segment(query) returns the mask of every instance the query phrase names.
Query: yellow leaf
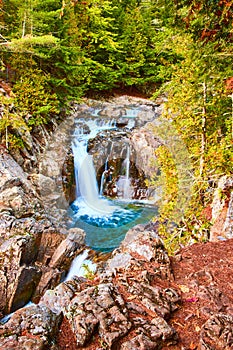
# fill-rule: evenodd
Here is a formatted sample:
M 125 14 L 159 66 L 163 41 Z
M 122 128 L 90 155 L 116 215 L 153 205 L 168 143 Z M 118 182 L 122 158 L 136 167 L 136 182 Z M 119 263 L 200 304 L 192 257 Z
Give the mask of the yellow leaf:
M 184 293 L 188 293 L 189 292 L 189 288 L 187 286 L 183 285 L 179 285 L 180 290 Z

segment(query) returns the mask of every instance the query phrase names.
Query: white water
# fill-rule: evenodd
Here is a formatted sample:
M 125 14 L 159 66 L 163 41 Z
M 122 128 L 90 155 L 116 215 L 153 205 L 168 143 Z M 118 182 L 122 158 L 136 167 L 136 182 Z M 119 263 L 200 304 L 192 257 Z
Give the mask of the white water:
M 76 119 L 77 127 L 74 133 L 72 146 L 74 158 L 77 198 L 70 206 L 72 219 L 73 223 L 73 227 L 79 227 L 86 231 L 86 245 L 97 251 L 111 251 L 119 245 L 126 233 L 131 227 L 140 223 L 148 222 L 150 218 L 154 215 L 154 209 L 141 206 L 136 201 L 133 207 L 128 203 L 132 203 L 132 196 L 134 189 L 130 183 L 130 147 L 124 148 L 125 159 L 122 165 L 122 174 L 119 179 L 120 187 L 119 196 L 121 200 L 114 200 L 115 206 L 112 200 L 105 199 L 102 195 L 107 177 L 112 175 L 109 167 L 109 158 L 111 160 L 113 143 L 108 143 L 107 156 L 105 160 L 105 169 L 106 173 L 102 175 L 102 179 L 99 193 L 92 156 L 88 155 L 87 149 L 88 141 L 95 138 L 102 131 L 116 128 L 116 124 L 115 120 L 109 121 L 104 118 L 103 119 L 90 117 L 90 119 Z M 78 257 L 71 268 L 79 269 L 86 257 Z M 69 273 L 67 278 L 71 278 Z M 79 271 L 73 274 L 79 274 Z M 134 120 L 132 116 L 130 120 Z M 97 153 L 98 149 L 94 151 Z
M 106 174 L 107 176 L 108 166 L 108 155 L 107 158 L 105 162 L 105 167 L 103 172 L 101 176 L 100 190 L 100 194 L 101 196 L 103 195 L 103 191 L 105 180 Z
M 14 314 L 17 310 L 16 311 L 4 316 L 1 320 L 0 318 L 0 324 L 4 324 L 9 321 L 9 320 Z M 30 301 L 26 304 L 26 305 L 19 309 L 21 309 L 26 308 L 31 306 L 32 305 L 36 305 Z
M 88 250 L 85 250 L 82 254 L 78 255 L 72 262 L 70 269 L 65 279 L 65 281 L 71 280 L 74 276 L 85 276 L 86 272 L 87 274 L 87 269 L 85 269 L 85 266 L 87 266 L 89 271 L 95 272 L 96 270 L 96 265 L 91 261 L 87 259 L 88 255 Z
M 72 148 L 74 157 L 75 174 L 76 184 L 76 199 L 75 203 L 79 209 L 77 214 L 78 216 L 87 215 L 94 217 L 98 217 L 103 216 L 110 215 L 118 208 L 112 205 L 111 205 L 109 201 L 100 197 L 98 187 L 95 170 L 93 163 L 92 156 L 87 153 L 87 148 L 88 140 L 93 138 L 102 130 L 106 130 L 113 129 L 115 121 L 110 121 L 105 122 L 101 121 L 101 125 L 98 124 L 98 120 L 86 120 L 85 123 L 89 128 L 90 132 L 86 134 L 78 127 L 74 134 L 74 140 L 72 144 Z
M 128 144 L 127 148 L 127 152 L 125 162 L 125 178 L 123 192 L 123 199 L 130 199 L 131 197 L 130 179 L 129 175 L 130 167 L 130 147 Z

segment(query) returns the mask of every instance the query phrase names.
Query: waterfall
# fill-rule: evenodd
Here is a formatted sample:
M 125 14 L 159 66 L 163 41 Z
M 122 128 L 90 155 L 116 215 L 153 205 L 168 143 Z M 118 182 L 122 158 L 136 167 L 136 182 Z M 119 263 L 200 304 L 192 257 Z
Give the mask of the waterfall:
M 105 176 L 106 174 L 104 170 L 101 176 L 100 190 L 100 194 L 102 197 L 103 193 L 103 190 L 105 178 Z
M 75 175 L 77 194 L 76 200 L 70 206 L 69 213 L 72 218 L 72 227 L 78 227 L 84 230 L 86 234 L 85 244 L 95 250 L 100 251 L 107 252 L 111 251 L 119 245 L 128 230 L 135 225 L 146 222 L 154 215 L 154 208 L 146 208 L 143 203 L 133 203 L 133 189 L 130 177 L 130 157 L 131 149 L 125 136 L 121 140 L 122 134 L 120 131 L 120 144 L 123 152 L 118 154 L 119 160 L 123 158 L 123 163 L 117 164 L 121 165 L 121 171 L 119 175 L 115 173 L 115 167 L 112 171 L 112 159 L 115 160 L 115 144 L 113 150 L 113 142 L 110 138 L 114 133 L 100 133 L 103 131 L 117 128 L 115 119 L 92 117 L 86 118 L 76 118 L 76 128 L 73 135 L 72 147 L 74 159 Z M 94 140 L 99 133 L 99 138 L 89 144 L 92 147 L 97 146 L 92 149 L 92 154 L 105 155 L 105 164 L 102 170 L 102 177 L 99 192 L 92 156 L 87 151 L 89 140 Z M 117 190 L 117 198 L 113 199 L 107 199 L 102 196 L 105 188 L 105 182 L 111 179 L 111 173 L 114 169 L 114 185 Z M 77 257 L 72 265 L 70 273 L 67 277 L 68 280 L 70 276 L 80 274 L 80 268 L 86 261 L 87 254 L 85 251 L 82 256 Z M 107 138 L 102 143 L 101 141 L 107 134 Z M 122 140 L 125 142 L 122 148 Z
M 105 181 L 106 176 L 108 172 L 108 155 L 107 158 L 105 162 L 105 165 L 104 170 L 101 176 L 100 191 L 99 193 L 102 197 L 103 193 L 103 189 Z
M 130 145 L 127 145 L 126 154 L 126 156 L 122 164 L 122 168 L 121 171 L 123 175 L 121 175 L 117 181 L 117 186 L 122 199 L 127 200 L 131 200 L 132 198 L 132 189 L 130 175 Z
M 86 271 L 84 265 L 88 266 L 88 269 L 91 271 L 95 272 L 96 268 L 96 265 L 91 262 L 91 260 L 87 260 L 89 250 L 85 250 L 82 254 L 79 255 L 73 260 L 68 273 L 65 279 L 65 281 L 71 280 L 74 276 L 85 276 Z
M 110 214 L 117 208 L 111 205 L 107 200 L 100 197 L 99 194 L 98 187 L 95 170 L 92 158 L 92 156 L 88 154 L 87 149 L 88 140 L 93 138 L 97 135 L 99 131 L 103 130 L 112 129 L 113 121 L 108 121 L 104 124 L 102 120 L 100 126 L 96 120 L 88 120 L 83 122 L 89 127 L 90 132 L 85 134 L 83 130 L 79 127 L 75 130 L 73 143 L 72 144 L 72 149 L 74 157 L 75 176 L 76 184 L 76 202 L 78 209 L 79 207 L 78 215 L 102 216 L 105 215 Z
M 125 178 L 123 192 L 123 198 L 125 199 L 129 199 L 131 197 L 130 194 L 131 190 L 130 185 L 129 170 L 130 172 L 130 147 L 131 146 L 127 145 L 127 152 L 125 162 Z

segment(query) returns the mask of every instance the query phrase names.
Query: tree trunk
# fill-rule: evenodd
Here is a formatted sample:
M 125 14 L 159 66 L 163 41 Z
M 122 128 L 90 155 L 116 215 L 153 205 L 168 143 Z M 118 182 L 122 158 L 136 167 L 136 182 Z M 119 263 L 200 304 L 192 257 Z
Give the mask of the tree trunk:
M 204 176 L 203 175 L 205 163 L 205 159 L 206 143 L 206 107 L 207 89 L 207 85 L 205 81 L 203 84 L 203 103 L 202 116 L 202 120 L 201 137 L 201 141 L 200 160 L 200 177 Z

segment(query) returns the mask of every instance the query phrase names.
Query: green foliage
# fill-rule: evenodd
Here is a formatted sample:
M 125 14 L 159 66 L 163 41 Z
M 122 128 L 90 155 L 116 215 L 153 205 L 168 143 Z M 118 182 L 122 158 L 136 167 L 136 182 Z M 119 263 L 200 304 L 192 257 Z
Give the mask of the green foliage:
M 0 121 L 0 133 L 1 143 L 4 144 L 7 149 L 20 148 L 23 146 L 23 140 L 22 138 L 25 133 L 28 132 L 28 127 L 23 117 L 20 112 L 15 111 L 14 106 L 14 98 L 7 98 L 1 95 L 0 102 L 2 107 L 2 111 Z
M 91 269 L 89 265 L 84 263 L 83 265 L 82 263 L 82 268 L 85 270 L 84 277 L 90 280 L 93 280 L 95 278 L 95 274 Z
M 48 123 L 52 115 L 55 115 L 59 113 L 59 103 L 56 94 L 51 94 L 48 88 L 48 81 L 49 77 L 47 78 L 40 73 L 43 73 L 39 70 L 34 69 L 32 70 L 28 69 L 21 77 L 21 80 L 17 82 L 14 86 L 15 97 L 14 101 L 15 105 L 24 115 L 27 120 L 27 125 L 30 126 L 44 124 Z
M 182 0 L 177 1 L 165 0 L 120 0 L 68 1 L 56 0 L 9 0 L 0 3 L 0 13 L 1 27 L 0 47 L 1 77 L 14 85 L 14 98 L 1 100 L 4 107 L 0 127 L 1 136 L 7 147 L 20 146 L 23 141 L 22 135 L 34 126 L 49 123 L 51 117 L 59 113 L 60 106 L 67 105 L 70 100 L 78 100 L 90 92 L 100 92 L 118 87 L 125 88 L 135 87 L 155 99 L 162 93 L 167 97 L 162 122 L 163 127 L 156 127 L 155 134 L 159 131 L 162 138 L 162 146 L 156 151 L 161 173 L 159 177 L 154 179 L 154 185 L 164 187 L 160 212 L 161 229 L 166 240 L 174 247 L 197 238 L 205 239 L 208 224 L 201 215 L 201 208 L 211 200 L 212 189 L 209 183 L 215 183 L 222 174 L 232 174 L 233 165 L 232 148 L 233 123 L 232 104 L 232 87 L 226 89 L 227 81 L 232 78 L 232 2 L 225 0 L 210 1 Z M 185 187 L 188 171 L 192 174 L 193 183 Z M 188 209 L 188 194 L 190 194 L 190 205 L 196 210 Z M 173 139 L 180 139 L 178 143 L 173 143 Z M 185 159 L 192 161 L 191 166 Z

